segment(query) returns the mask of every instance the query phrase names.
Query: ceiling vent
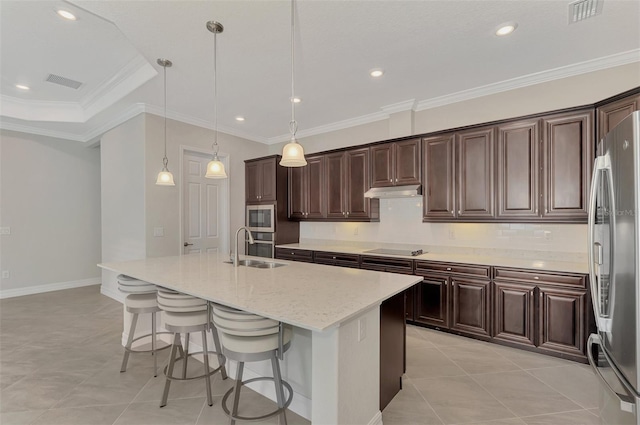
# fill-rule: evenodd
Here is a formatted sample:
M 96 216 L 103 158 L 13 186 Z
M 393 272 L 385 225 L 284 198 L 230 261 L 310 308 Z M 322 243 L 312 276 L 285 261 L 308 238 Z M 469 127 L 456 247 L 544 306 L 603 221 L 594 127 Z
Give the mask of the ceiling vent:
M 72 88 L 77 90 L 83 83 L 54 74 L 49 74 L 45 80 L 45 81 L 60 85 L 67 87 Z
M 602 11 L 603 0 L 579 0 L 573 2 L 569 4 L 568 16 L 568 23 L 571 24 L 579 22 L 593 17 L 601 13 Z

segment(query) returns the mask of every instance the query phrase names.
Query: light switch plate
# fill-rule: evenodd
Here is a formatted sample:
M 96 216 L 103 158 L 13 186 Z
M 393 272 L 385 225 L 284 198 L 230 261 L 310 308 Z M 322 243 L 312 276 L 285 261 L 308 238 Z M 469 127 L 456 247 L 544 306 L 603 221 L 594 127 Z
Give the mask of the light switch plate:
M 0 227 L 0 234 L 5 235 L 10 235 L 11 233 L 10 227 Z
M 164 237 L 164 228 L 162 227 L 154 227 L 154 229 L 153 233 L 154 237 Z

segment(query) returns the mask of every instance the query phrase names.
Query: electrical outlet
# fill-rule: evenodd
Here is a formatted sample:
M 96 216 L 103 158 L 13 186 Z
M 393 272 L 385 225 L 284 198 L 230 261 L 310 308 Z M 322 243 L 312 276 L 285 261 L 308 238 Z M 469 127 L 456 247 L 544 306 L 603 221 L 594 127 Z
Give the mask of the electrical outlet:
M 448 233 L 449 233 L 449 239 L 454 240 L 455 238 L 455 231 L 452 229 L 450 229 Z
M 359 230 L 357 225 L 356 227 L 355 225 L 354 230 L 353 234 L 355 235 L 358 235 Z
M 4 270 L 3 272 L 2 270 L 2 279 L 9 279 L 10 277 L 10 272 L 8 270 Z
M 358 322 L 358 343 L 366 338 L 366 320 L 365 318 L 361 318 Z
M 0 227 L 0 234 L 5 235 L 10 235 L 11 233 L 10 227 Z
M 162 227 L 154 227 L 154 229 L 153 233 L 154 237 L 164 237 L 164 228 Z

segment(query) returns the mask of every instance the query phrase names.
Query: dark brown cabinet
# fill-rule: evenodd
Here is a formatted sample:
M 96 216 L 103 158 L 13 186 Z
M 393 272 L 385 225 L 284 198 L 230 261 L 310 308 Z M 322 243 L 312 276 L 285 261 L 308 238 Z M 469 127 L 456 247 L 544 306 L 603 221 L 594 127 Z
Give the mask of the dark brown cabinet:
M 363 148 L 325 155 L 327 183 L 326 187 L 327 209 L 326 217 L 330 219 L 353 220 L 357 221 L 364 220 L 379 219 L 379 200 L 365 198 L 364 194 L 369 188 L 368 174 L 369 170 L 369 148 Z
M 252 203 L 271 202 L 276 201 L 276 178 L 277 156 L 269 158 L 249 161 L 245 161 L 245 187 L 246 203 Z
M 278 259 L 305 262 L 314 262 L 314 251 L 288 248 L 275 248 L 275 258 Z
M 596 143 L 601 139 L 627 116 L 633 112 L 640 109 L 640 94 L 636 93 L 629 96 L 605 104 L 597 108 L 597 126 L 598 130 Z
M 544 207 L 542 218 L 587 222 L 587 206 L 593 158 L 593 109 L 587 111 L 571 112 L 543 118 L 543 167 L 542 200 Z
M 559 352 L 581 356 L 585 355 L 586 335 L 586 291 L 582 291 L 547 287 L 539 287 L 539 349 L 556 353 Z
M 325 180 L 325 166 L 324 155 L 307 157 L 307 166 L 289 168 L 289 218 L 302 220 L 309 219 L 323 219 L 326 215 L 324 184 Z
M 458 182 L 456 187 L 457 197 L 457 217 L 465 219 L 490 218 L 494 217 L 494 157 L 495 131 L 494 127 L 488 127 L 462 132 L 456 135 L 457 161 L 456 173 Z
M 534 296 L 535 286 L 526 284 L 494 282 L 494 328 L 493 339 L 517 343 L 521 345 L 535 346 L 535 298 Z
M 423 276 L 423 281 L 415 285 L 414 321 L 420 323 L 430 325 L 440 329 L 449 329 L 449 277 L 444 275 L 431 274 L 427 276 Z
M 497 126 L 497 218 L 534 218 L 539 216 L 539 167 L 540 120 L 534 119 L 501 125 Z
M 328 252 L 320 251 L 315 253 L 314 258 L 314 262 L 318 264 L 355 268 L 359 268 L 360 263 L 358 255 L 354 254 L 350 254 L 333 252 Z
M 421 139 L 411 139 L 411 140 L 375 145 L 370 148 L 371 160 L 371 187 L 386 187 L 398 185 L 421 184 L 421 168 L 420 164 L 421 156 Z
M 490 332 L 491 314 L 490 281 L 455 276 L 451 278 L 451 324 L 450 329 L 458 332 L 464 334 L 472 335 L 478 338 L 489 340 L 491 336 Z
M 455 151 L 454 140 L 452 133 L 440 136 L 427 138 L 423 140 L 423 164 L 425 180 L 423 209 L 423 213 L 425 220 L 449 220 L 455 217 L 455 204 L 454 153 Z

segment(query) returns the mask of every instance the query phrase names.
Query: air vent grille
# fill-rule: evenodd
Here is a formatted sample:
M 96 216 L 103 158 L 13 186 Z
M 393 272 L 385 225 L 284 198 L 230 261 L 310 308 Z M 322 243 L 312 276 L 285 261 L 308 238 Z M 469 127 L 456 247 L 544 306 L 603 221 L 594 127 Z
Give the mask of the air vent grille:
M 53 74 L 49 74 L 45 80 L 45 81 L 60 85 L 67 87 L 72 88 L 77 90 L 83 83 L 67 78 L 57 75 Z
M 569 24 L 575 23 L 594 17 L 602 12 L 602 8 L 603 0 L 579 0 L 569 4 L 569 13 L 568 20 Z

